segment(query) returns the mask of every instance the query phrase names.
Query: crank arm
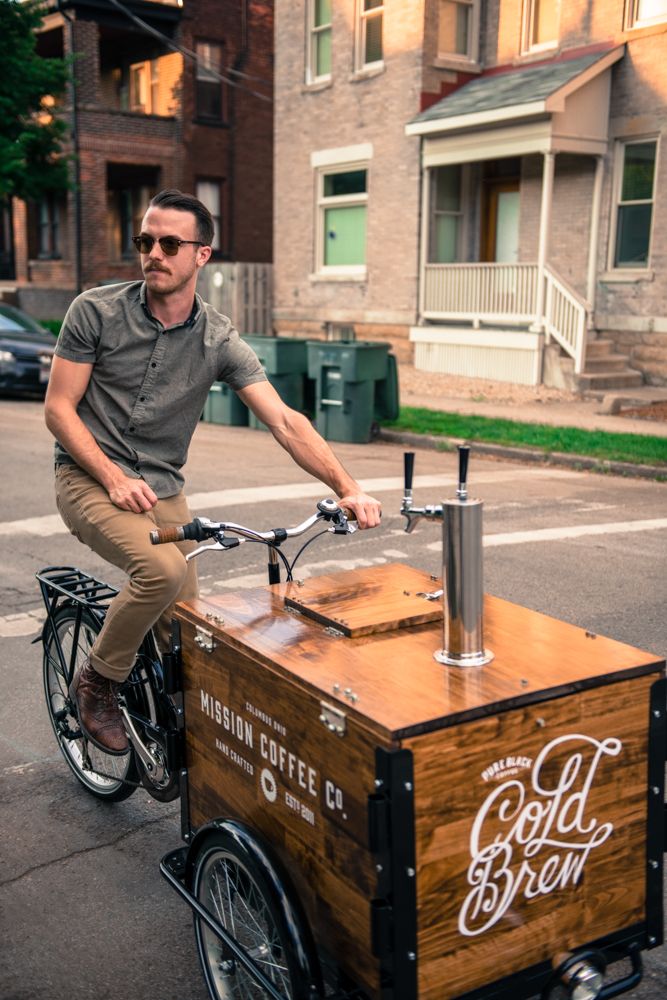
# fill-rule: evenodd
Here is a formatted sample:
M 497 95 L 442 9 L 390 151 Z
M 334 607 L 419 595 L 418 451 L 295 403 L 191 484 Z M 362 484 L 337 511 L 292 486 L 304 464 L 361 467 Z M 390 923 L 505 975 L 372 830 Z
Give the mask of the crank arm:
M 145 770 L 152 775 L 159 766 L 158 762 L 149 751 L 142 741 L 130 715 L 125 705 L 118 703 L 130 741 Z

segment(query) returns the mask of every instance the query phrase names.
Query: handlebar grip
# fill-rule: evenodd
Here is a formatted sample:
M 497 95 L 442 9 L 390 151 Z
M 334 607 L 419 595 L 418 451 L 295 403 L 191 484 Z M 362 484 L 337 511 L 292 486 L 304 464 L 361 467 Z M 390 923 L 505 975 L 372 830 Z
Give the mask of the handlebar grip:
M 184 540 L 184 527 L 174 527 L 154 529 L 150 531 L 150 540 L 153 545 L 156 545 L 171 542 L 176 542 Z
M 408 493 L 412 490 L 414 469 L 415 453 L 413 452 L 404 452 L 404 492 Z
M 212 532 L 205 530 L 199 518 L 195 518 L 193 521 L 181 526 L 175 526 L 155 529 L 150 531 L 150 540 L 153 545 L 188 540 L 201 541 L 210 536 Z

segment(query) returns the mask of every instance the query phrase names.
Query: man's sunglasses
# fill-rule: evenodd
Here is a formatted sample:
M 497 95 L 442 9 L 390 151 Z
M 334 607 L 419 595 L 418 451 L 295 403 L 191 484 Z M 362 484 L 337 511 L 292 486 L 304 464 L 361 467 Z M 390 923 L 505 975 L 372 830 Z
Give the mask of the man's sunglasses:
M 178 252 L 181 245 L 188 244 L 202 246 L 206 245 L 200 241 L 182 240 L 172 236 L 164 236 L 156 239 L 163 253 L 168 256 L 175 256 Z M 132 242 L 140 254 L 147 254 L 151 252 L 156 241 L 155 238 L 149 235 L 141 235 L 132 237 Z

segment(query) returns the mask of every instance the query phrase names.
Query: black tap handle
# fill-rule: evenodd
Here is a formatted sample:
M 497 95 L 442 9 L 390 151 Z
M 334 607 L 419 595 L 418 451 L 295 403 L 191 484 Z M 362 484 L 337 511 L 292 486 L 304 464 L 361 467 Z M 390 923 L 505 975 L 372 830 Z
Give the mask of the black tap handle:
M 412 490 L 414 466 L 415 454 L 414 452 L 404 452 L 404 492 L 408 493 Z
M 465 492 L 466 490 L 470 450 L 469 446 L 462 445 L 458 447 L 459 453 L 459 487 Z

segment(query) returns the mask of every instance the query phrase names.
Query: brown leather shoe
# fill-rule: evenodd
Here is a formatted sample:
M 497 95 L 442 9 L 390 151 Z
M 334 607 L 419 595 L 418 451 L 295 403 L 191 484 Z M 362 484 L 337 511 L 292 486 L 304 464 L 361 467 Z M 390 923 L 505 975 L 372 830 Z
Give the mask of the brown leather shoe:
M 76 671 L 69 688 L 69 694 L 76 706 L 80 726 L 84 734 L 95 746 L 109 754 L 122 755 L 128 752 L 129 747 L 121 713 L 117 705 L 116 696 L 119 685 L 97 673 L 87 657 Z

